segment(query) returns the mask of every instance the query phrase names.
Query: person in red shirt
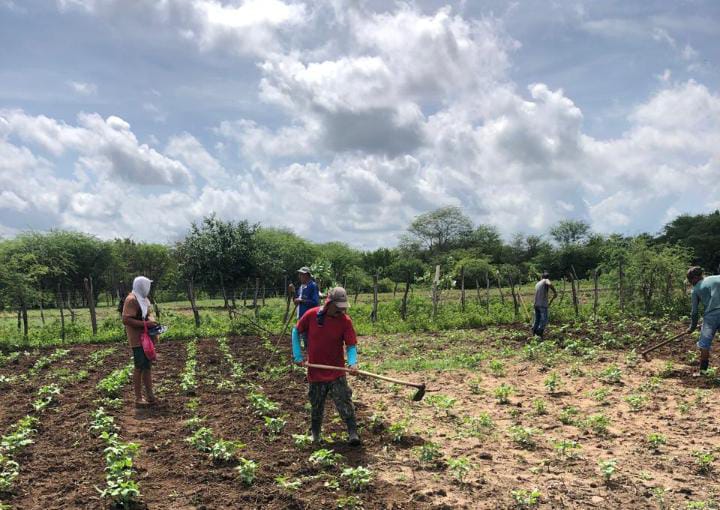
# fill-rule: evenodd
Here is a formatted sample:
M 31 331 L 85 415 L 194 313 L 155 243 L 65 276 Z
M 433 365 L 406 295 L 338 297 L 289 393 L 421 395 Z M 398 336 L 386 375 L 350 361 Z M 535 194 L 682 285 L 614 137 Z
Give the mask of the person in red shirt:
M 356 334 L 351 319 L 346 313 L 349 306 L 346 291 L 341 287 L 336 287 L 329 291 L 324 306 L 312 308 L 305 313 L 298 322 L 296 327 L 298 334 L 307 334 L 307 360 L 303 358 L 298 335 L 293 335 L 293 354 L 295 362 L 304 367 L 306 363 L 345 367 L 344 346 L 346 351 L 349 368 L 357 370 Z M 311 431 L 314 442 L 319 443 L 321 439 L 321 432 L 325 402 L 328 395 L 332 398 L 340 415 L 347 427 L 350 445 L 355 446 L 360 445 L 354 408 L 352 402 L 352 391 L 347 382 L 344 371 L 308 367 L 307 378 L 309 385 L 309 399 L 312 407 L 311 422 Z

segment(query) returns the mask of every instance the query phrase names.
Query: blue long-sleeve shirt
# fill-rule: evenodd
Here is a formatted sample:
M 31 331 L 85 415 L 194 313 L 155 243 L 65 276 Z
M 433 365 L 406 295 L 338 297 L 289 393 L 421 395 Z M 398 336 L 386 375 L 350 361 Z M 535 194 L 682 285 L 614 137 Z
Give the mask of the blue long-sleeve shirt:
M 692 301 L 691 324 L 693 328 L 697 325 L 699 316 L 699 303 L 702 302 L 704 309 L 704 316 L 711 314 L 716 314 L 720 313 L 720 276 L 707 276 L 694 286 L 692 292 Z
M 302 299 L 302 303 L 298 304 L 297 317 L 299 320 L 307 310 L 319 306 L 319 290 L 315 280 L 310 280 L 307 284 L 298 288 L 296 297 Z

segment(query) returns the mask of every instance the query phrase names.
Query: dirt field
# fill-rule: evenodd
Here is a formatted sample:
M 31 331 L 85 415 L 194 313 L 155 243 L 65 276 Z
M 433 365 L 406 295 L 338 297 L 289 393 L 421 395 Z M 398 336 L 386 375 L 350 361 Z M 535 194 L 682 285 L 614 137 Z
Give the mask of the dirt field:
M 284 371 L 287 350 L 276 353 L 258 337 L 229 338 L 231 354 L 243 367 L 245 375 L 232 386 L 231 367 L 212 338 L 198 341 L 196 391 L 183 391 L 180 384 L 186 360 L 186 342 L 159 343 L 159 360 L 153 372 L 162 404 L 157 408 L 135 410 L 129 383 L 124 388 L 122 408 L 111 410 L 123 439 L 140 444 L 134 467 L 143 498 L 137 508 L 164 509 L 265 508 L 610 508 L 712 508 L 719 499 L 720 414 L 716 404 L 719 389 L 714 379 L 690 377 L 691 368 L 683 362 L 691 341 L 667 347 L 648 364 L 622 349 L 565 356 L 566 349 L 526 348 L 527 336 L 510 327 L 410 338 L 401 336 L 363 337 L 360 344 L 360 362 L 406 379 L 427 381 L 430 390 L 422 402 L 410 401 L 413 390 L 368 380 L 351 379 L 362 430 L 363 446 L 354 450 L 343 443 L 343 428 L 332 405 L 327 406 L 325 434 L 335 442 L 325 446 L 343 456 L 333 467 L 320 468 L 309 461 L 312 446 L 295 446 L 292 434 L 307 433 L 306 387 L 301 370 Z M 103 441 L 89 431 L 90 413 L 99 406 L 96 382 L 129 361 L 123 344 L 97 364 L 90 363 L 89 354 L 107 346 L 70 346 L 70 353 L 26 380 L 1 389 L 0 427 L 3 434 L 21 417 L 33 411 L 31 405 L 40 386 L 60 381 L 63 393 L 41 414 L 34 442 L 15 456 L 21 470 L 12 491 L 2 495 L 2 501 L 19 509 L 101 508 L 110 506 L 98 494 L 105 485 Z M 217 462 L 185 441 L 191 434 L 186 421 L 197 414 L 218 438 L 243 442 L 237 456 L 258 462 L 255 483 L 243 485 L 234 469 L 239 461 Z M 262 416 L 253 412 L 250 394 L 258 391 L 280 406 L 271 415 L 287 421 L 277 439 L 267 432 Z M 365 490 L 351 491 L 341 470 L 360 465 L 373 471 L 373 482 Z M 47 351 L 24 356 L 0 369 L 0 375 L 24 374 Z M 616 461 L 609 476 L 602 476 L 599 461 Z M 85 379 L 67 382 L 68 374 L 87 369 Z M 415 363 L 417 371 L 397 369 L 399 363 Z

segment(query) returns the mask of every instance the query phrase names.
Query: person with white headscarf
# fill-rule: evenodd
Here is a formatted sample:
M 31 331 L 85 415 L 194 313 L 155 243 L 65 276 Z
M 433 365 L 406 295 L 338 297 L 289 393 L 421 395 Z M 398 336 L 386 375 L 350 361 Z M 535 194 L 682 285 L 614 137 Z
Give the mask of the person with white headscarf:
M 151 329 L 157 326 L 150 312 L 150 301 L 148 297 L 152 281 L 144 276 L 137 276 L 133 282 L 133 288 L 124 301 L 122 313 L 122 320 L 125 327 L 128 340 L 133 352 L 134 369 L 133 380 L 136 406 L 153 405 L 157 403 L 152 388 L 151 363 L 144 352 L 141 341 L 141 336 L 146 327 Z M 146 400 L 142 400 L 142 385 L 145 389 Z

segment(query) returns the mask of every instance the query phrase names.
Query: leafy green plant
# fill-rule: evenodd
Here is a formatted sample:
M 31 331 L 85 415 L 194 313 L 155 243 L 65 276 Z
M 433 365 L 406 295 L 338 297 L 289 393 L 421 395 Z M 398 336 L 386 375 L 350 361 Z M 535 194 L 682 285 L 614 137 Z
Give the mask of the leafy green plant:
M 620 384 L 622 381 L 622 372 L 617 365 L 612 365 L 600 372 L 599 376 L 601 380 L 605 383 L 610 384 Z
M 647 402 L 647 397 L 643 395 L 639 394 L 632 394 L 625 397 L 625 400 L 628 404 L 632 412 L 637 412 L 644 408 Z
M 536 399 L 534 400 L 533 401 L 533 405 L 534 413 L 536 416 L 540 416 L 548 414 L 545 401 L 541 399 Z
M 583 422 L 583 426 L 592 430 L 595 434 L 600 435 L 606 435 L 608 432 L 608 427 L 611 421 L 605 415 L 601 413 L 602 414 L 596 414 L 589 417 Z
M 472 468 L 472 465 L 468 458 L 464 457 L 460 457 L 455 459 L 450 459 L 448 462 L 448 468 L 453 476 L 461 485 L 464 484 L 466 476 L 467 476 Z
M 427 464 L 434 464 L 442 458 L 442 454 L 440 451 L 439 445 L 432 442 L 428 441 L 421 445 L 418 449 L 418 455 L 420 462 Z
M 235 467 L 235 471 L 237 472 L 241 482 L 247 486 L 249 486 L 253 484 L 255 480 L 258 467 L 257 463 L 254 461 L 246 459 L 242 456 L 239 460 L 239 465 Z
M 255 414 L 260 415 L 268 415 L 278 410 L 279 407 L 278 404 L 270 400 L 263 394 L 259 392 L 251 392 L 248 396 L 252 406 L 255 410 Z
M 606 460 L 599 460 L 598 463 L 600 470 L 601 475 L 605 483 L 608 484 L 610 483 L 612 477 L 616 471 L 617 465 L 617 459 L 608 459 Z
M 337 498 L 336 504 L 338 509 L 347 510 L 360 510 L 364 509 L 362 500 L 358 496 L 354 495 L 349 495 Z
M 653 451 L 658 451 L 661 446 L 666 445 L 667 441 L 664 435 L 657 433 L 650 433 L 647 437 L 647 442 L 650 447 Z
M 560 457 L 564 459 L 572 459 L 578 457 L 579 451 L 582 447 L 577 441 L 565 439 L 561 439 L 553 443 L 555 449 Z
M 512 440 L 512 441 L 522 448 L 527 449 L 534 449 L 537 445 L 534 437 L 537 432 L 535 429 L 519 426 L 512 426 L 508 429 Z
M 494 377 L 501 377 L 505 375 L 505 365 L 502 360 L 493 359 L 489 362 L 488 367 Z
M 311 464 L 316 465 L 322 468 L 326 468 L 333 467 L 342 460 L 342 455 L 331 450 L 325 449 L 319 449 L 312 453 L 308 459 Z
M 559 414 L 558 418 L 560 422 L 566 425 L 575 425 L 577 420 L 576 418 L 579 413 L 579 409 L 574 406 L 565 406 Z
M 351 491 L 362 491 L 372 482 L 374 475 L 370 469 L 362 466 L 359 466 L 355 468 L 349 467 L 344 469 L 341 474 L 341 478 L 348 484 Z
M 511 394 L 515 393 L 515 389 L 511 386 L 504 383 L 494 389 L 494 395 L 497 400 L 498 404 L 507 404 L 511 401 L 509 399 Z
M 263 416 L 265 428 L 271 438 L 275 438 L 281 434 L 287 423 L 287 421 L 281 418 L 276 418 L 267 416 Z
M 609 388 L 602 387 L 604 388 L 599 388 L 590 392 L 590 396 L 599 403 L 603 404 L 606 403 L 606 399 L 610 392 Z
M 218 462 L 229 462 L 234 458 L 238 450 L 245 446 L 242 442 L 220 439 L 219 439 L 212 444 L 209 453 L 213 461 Z
M 561 383 L 561 379 L 559 375 L 555 372 L 551 372 L 544 381 L 544 385 L 550 395 L 557 393 Z
M 193 339 L 188 341 L 186 349 L 186 360 L 185 365 L 180 377 L 180 387 L 185 394 L 194 395 L 197 387 L 196 369 L 197 367 L 197 339 Z
M 713 464 L 715 460 L 715 456 L 712 452 L 706 451 L 694 451 L 692 454 L 695 459 L 697 469 L 700 474 L 706 475 L 713 471 Z
M 311 445 L 313 441 L 312 436 L 307 434 L 292 434 L 293 441 L 294 445 L 298 448 L 305 448 Z
M 14 482 L 19 475 L 19 464 L 9 456 L 1 452 L 0 453 L 0 493 L 8 492 L 12 489 Z
M 463 423 L 464 427 L 461 430 L 461 435 L 466 435 L 480 438 L 489 435 L 496 427 L 495 423 L 487 412 L 483 412 L 476 417 L 465 417 Z
M 190 437 L 186 438 L 186 441 L 192 445 L 196 449 L 202 452 L 209 453 L 212 449 L 212 447 L 215 443 L 215 438 L 212 429 L 208 427 L 200 427 L 194 431 Z
M 401 442 L 408 429 L 408 420 L 401 420 L 391 424 L 388 429 L 388 431 L 390 434 L 392 441 L 397 443 Z
M 133 367 L 131 363 L 123 368 L 114 370 L 107 376 L 98 382 L 96 386 L 98 390 L 102 393 L 104 397 L 111 398 L 116 398 L 120 397 L 121 390 L 130 380 Z
M 542 494 L 537 488 L 531 490 L 523 489 L 519 489 L 511 491 L 511 494 L 517 508 L 532 508 L 539 505 Z
M 290 492 L 293 492 L 299 489 L 302 485 L 302 480 L 299 479 L 291 480 L 284 476 L 276 476 L 275 481 L 279 487 Z
M 451 410 L 454 406 L 457 401 L 455 398 L 450 397 L 446 395 L 437 394 L 429 396 L 425 399 L 435 410 L 436 414 L 437 413 L 443 410 L 446 416 L 451 416 Z

